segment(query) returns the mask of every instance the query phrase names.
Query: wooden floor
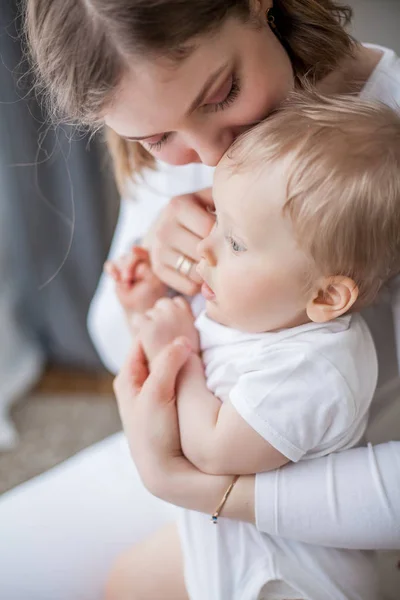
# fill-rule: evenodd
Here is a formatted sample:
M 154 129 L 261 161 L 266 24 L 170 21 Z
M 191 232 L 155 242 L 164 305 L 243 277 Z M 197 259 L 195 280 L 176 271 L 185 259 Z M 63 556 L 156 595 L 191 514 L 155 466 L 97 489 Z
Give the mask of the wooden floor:
M 113 376 L 105 372 L 101 373 L 92 373 L 76 369 L 72 369 L 49 366 L 45 372 L 35 391 L 52 394 L 57 393 L 96 393 L 102 395 L 108 395 L 113 393 L 112 386 Z

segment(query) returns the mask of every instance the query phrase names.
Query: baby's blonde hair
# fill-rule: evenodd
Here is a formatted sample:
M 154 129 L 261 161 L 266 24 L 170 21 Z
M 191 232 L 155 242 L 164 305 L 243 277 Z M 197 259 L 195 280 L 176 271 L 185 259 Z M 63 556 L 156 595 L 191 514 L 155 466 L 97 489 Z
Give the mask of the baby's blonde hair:
M 291 217 L 300 248 L 311 258 L 314 266 L 313 276 L 346 276 L 354 280 L 359 290 L 358 308 L 372 303 L 383 285 L 400 272 L 400 115 L 385 105 L 366 101 L 347 96 L 326 97 L 312 93 L 294 93 L 280 110 L 237 140 L 229 152 L 235 171 L 251 170 L 256 174 L 265 169 L 271 170 L 277 160 L 287 160 L 287 198 L 283 211 Z

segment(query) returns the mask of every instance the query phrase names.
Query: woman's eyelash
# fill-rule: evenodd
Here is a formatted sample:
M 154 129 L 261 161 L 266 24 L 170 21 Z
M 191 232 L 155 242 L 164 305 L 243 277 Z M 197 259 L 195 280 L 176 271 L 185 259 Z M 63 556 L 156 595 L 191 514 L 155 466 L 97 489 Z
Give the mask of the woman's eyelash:
M 147 146 L 148 146 L 149 150 L 156 150 L 156 151 L 160 150 L 162 146 L 168 139 L 170 135 L 169 133 L 165 133 L 158 141 L 153 143 L 149 142 L 146 142 Z
M 207 105 L 207 107 L 214 112 L 220 111 L 226 108 L 235 101 L 239 94 L 241 89 L 240 84 L 239 78 L 233 75 L 231 88 L 228 94 L 224 100 L 220 102 L 213 104 Z
M 238 96 L 240 92 L 240 82 L 237 76 L 233 76 L 231 88 L 228 94 L 224 100 L 220 102 L 214 104 L 206 105 L 206 109 L 207 108 L 214 112 L 220 111 L 226 108 L 235 101 Z M 157 151 L 161 150 L 162 146 L 166 143 L 170 136 L 170 133 L 166 133 L 156 142 L 152 143 L 150 142 L 146 142 L 149 150 L 153 151 Z

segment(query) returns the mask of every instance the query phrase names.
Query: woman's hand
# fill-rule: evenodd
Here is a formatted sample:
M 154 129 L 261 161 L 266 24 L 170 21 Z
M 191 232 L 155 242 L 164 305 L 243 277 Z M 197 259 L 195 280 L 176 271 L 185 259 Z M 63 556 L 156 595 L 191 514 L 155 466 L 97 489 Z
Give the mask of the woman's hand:
M 145 486 L 151 493 L 158 495 L 161 484 L 172 467 L 171 463 L 183 457 L 181 448 L 177 412 L 175 400 L 175 385 L 179 371 L 191 353 L 190 343 L 184 339 L 178 339 L 164 349 L 154 361 L 151 376 L 141 342 L 136 342 L 130 355 L 114 382 L 114 387 L 121 419 L 133 459 Z
M 176 379 L 179 373 L 192 351 L 189 342 L 184 338 L 178 338 L 161 352 L 154 361 L 150 373 L 140 341 L 136 343 L 128 359 L 115 380 L 114 386 L 121 418 L 128 441 L 132 457 L 145 487 L 153 494 L 171 503 L 190 509 L 212 514 L 232 480 L 232 476 L 215 476 L 202 473 L 183 455 L 180 441 L 179 426 L 175 398 Z M 238 481 L 224 508 L 224 516 L 254 523 L 254 476 L 242 476 Z
M 197 252 L 197 247 L 200 241 L 206 237 L 213 226 L 215 219 L 209 211 L 214 208 L 211 191 L 211 187 L 194 194 L 190 194 L 174 197 L 162 212 L 142 243 L 150 252 L 152 268 L 157 277 L 169 287 L 182 294 L 191 296 L 198 293 L 201 280 L 196 271 L 195 267 L 199 259 Z M 181 270 L 177 270 L 177 266 L 181 257 L 189 259 L 192 263 L 190 270 L 184 269 L 182 264 Z

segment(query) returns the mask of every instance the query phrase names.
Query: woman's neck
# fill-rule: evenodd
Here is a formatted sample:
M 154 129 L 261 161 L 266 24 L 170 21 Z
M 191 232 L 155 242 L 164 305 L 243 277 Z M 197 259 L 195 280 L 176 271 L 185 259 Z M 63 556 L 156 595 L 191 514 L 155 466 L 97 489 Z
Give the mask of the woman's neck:
M 359 44 L 356 47 L 354 54 L 351 58 L 346 58 L 338 69 L 319 82 L 318 89 L 321 93 L 328 95 L 343 94 L 359 94 L 370 77 L 373 71 L 379 62 L 382 56 L 382 51 L 372 48 L 367 48 Z

